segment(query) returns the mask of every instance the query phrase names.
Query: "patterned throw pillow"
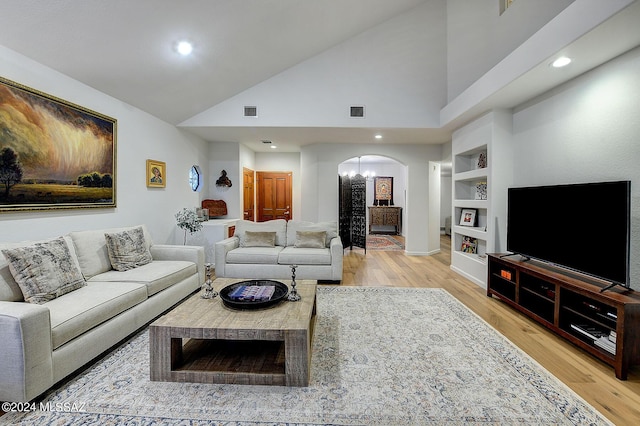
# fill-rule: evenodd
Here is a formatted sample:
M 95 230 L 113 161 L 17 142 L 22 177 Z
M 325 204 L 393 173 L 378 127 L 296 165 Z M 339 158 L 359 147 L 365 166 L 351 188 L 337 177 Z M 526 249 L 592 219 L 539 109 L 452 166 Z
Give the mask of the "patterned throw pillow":
M 296 231 L 296 239 L 294 247 L 303 248 L 325 248 L 326 231 Z
M 9 268 L 25 299 L 28 303 L 42 304 L 55 298 L 84 286 L 86 283 L 77 265 L 72 258 L 70 251 L 64 239 L 61 237 L 56 239 L 18 248 L 1 250 L 9 264 Z
M 142 227 L 137 227 L 117 233 L 105 233 L 105 237 L 110 261 L 113 269 L 120 271 L 130 270 L 152 262 L 152 256 L 146 244 Z

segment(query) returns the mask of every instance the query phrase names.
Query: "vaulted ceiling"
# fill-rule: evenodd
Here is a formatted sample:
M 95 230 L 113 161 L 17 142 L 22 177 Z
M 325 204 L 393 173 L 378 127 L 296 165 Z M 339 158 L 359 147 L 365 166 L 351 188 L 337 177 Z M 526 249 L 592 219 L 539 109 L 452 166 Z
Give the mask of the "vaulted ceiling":
M 425 121 L 424 126 L 404 125 L 392 122 L 376 127 L 351 122 L 346 125 L 328 125 L 312 118 L 303 123 L 262 126 L 240 125 L 202 125 L 202 114 L 273 78 L 297 67 L 401 16 L 411 16 L 412 11 L 436 0 L 194 0 L 185 1 L 165 0 L 3 0 L 0 11 L 0 44 L 172 124 L 179 125 L 211 141 L 242 142 L 257 150 L 265 150 L 260 141 L 264 139 L 283 142 L 286 151 L 294 151 L 304 144 L 320 142 L 371 143 L 374 133 L 384 133 L 386 143 L 442 143 L 450 140 L 451 126 Z M 430 97 L 440 110 L 446 103 L 446 92 L 424 92 L 401 87 L 408 95 Z M 194 44 L 194 53 L 187 58 L 176 53 L 175 44 L 184 38 Z M 523 99 L 511 94 L 511 107 Z M 446 50 L 445 38 L 433 42 Z M 441 63 L 442 75 L 446 80 L 446 63 Z M 388 68 L 403 66 L 392 62 Z M 609 56 L 621 53 L 614 49 Z

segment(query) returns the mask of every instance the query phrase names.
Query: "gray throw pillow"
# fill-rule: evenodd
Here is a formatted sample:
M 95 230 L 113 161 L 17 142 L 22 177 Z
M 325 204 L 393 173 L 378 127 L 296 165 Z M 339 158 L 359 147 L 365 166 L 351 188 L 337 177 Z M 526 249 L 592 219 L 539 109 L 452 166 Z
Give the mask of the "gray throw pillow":
M 26 302 L 38 304 L 42 304 L 86 285 L 84 278 L 72 256 L 64 238 L 60 237 L 53 240 L 13 249 L 1 250 L 9 264 L 10 271 L 21 290 Z
M 113 269 L 120 271 L 130 270 L 152 262 L 152 256 L 145 242 L 144 233 L 141 226 L 131 229 L 116 233 L 105 233 L 105 237 L 110 261 Z
M 325 248 L 326 231 L 296 231 L 296 241 L 293 247 L 304 248 Z
M 276 232 L 261 232 L 245 231 L 244 247 L 275 247 Z

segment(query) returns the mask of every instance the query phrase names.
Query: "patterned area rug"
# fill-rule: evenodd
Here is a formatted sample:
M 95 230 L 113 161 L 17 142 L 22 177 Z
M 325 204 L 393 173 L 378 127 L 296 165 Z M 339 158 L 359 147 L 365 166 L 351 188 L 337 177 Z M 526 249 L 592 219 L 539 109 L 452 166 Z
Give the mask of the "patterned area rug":
M 400 242 L 391 236 L 383 235 L 367 235 L 366 238 L 367 250 L 404 250 L 404 245 Z
M 0 420 L 31 425 L 179 424 L 184 425 L 467 425 L 602 425 L 610 423 L 590 406 L 443 289 L 415 289 L 351 287 L 318 287 L 318 313 L 313 345 L 311 383 L 307 388 L 149 382 L 148 331 L 143 331 L 86 371 L 46 397 L 42 403 L 51 407 L 81 407 L 83 413 L 39 410 L 22 414 L 10 413 Z

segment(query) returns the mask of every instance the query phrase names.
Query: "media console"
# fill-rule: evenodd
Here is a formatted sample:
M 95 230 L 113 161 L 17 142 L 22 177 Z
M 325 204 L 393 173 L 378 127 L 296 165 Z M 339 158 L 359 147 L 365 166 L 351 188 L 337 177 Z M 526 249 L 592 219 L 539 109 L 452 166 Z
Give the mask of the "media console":
M 507 257 L 503 254 L 488 254 L 488 266 L 487 297 L 495 296 L 503 301 L 614 368 L 616 377 L 626 381 L 629 367 L 640 363 L 640 295 L 633 291 L 620 287 L 612 288 L 602 294 L 601 290 L 607 283 L 562 270 L 533 260 L 525 260 L 519 256 Z

